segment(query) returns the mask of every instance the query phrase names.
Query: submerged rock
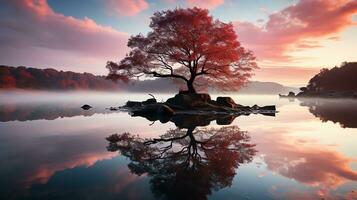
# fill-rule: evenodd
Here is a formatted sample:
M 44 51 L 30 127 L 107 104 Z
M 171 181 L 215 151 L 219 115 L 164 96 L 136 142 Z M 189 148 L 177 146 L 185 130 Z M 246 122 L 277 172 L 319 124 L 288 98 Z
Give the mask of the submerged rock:
M 83 110 L 90 110 L 88 109 L 93 108 L 89 105 L 86 104 L 81 107 Z

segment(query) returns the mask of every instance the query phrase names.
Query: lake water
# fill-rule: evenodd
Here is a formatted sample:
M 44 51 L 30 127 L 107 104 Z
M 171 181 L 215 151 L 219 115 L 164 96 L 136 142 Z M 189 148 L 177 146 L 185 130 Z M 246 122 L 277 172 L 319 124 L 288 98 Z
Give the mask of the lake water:
M 252 115 L 226 119 L 193 118 L 182 116 L 166 123 L 153 122 L 141 117 L 131 117 L 127 112 L 109 111 L 106 107 L 123 105 L 127 100 L 143 100 L 150 97 L 145 94 L 108 93 L 83 92 L 73 93 L 42 93 L 6 92 L 0 91 L 0 199 L 221 199 L 225 200 L 234 199 L 357 199 L 357 100 L 323 100 L 319 99 L 301 100 L 280 99 L 276 96 L 242 95 L 232 95 L 237 103 L 244 105 L 263 105 L 276 104 L 278 112 L 276 116 Z M 155 94 L 157 100 L 166 100 L 170 95 Z M 118 134 L 111 144 L 105 139 L 112 134 Z M 86 111 L 79 108 L 84 104 L 90 104 L 93 108 Z

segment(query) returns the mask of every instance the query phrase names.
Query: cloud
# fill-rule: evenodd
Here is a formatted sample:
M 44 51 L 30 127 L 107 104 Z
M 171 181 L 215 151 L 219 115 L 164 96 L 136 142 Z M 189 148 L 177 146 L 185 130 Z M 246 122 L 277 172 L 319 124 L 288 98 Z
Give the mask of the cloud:
M 148 9 L 149 7 L 149 5 L 147 1 L 145 0 L 110 0 L 108 1 L 109 3 L 108 4 L 111 10 L 115 11 L 117 14 L 125 16 L 133 16 L 139 13 L 144 10 Z
M 82 65 L 93 66 L 93 63 L 97 64 L 101 63 L 100 67 L 104 67 L 106 60 L 120 57 L 125 55 L 126 51 L 126 43 L 128 38 L 128 34 L 116 30 L 110 27 L 98 25 L 96 22 L 89 18 L 79 19 L 54 12 L 49 6 L 46 0 L 6 0 L 0 9 L 1 16 L 0 19 L 0 43 L 2 44 L 0 48 L 0 58 L 3 64 L 7 64 L 30 65 L 44 63 L 52 63 L 57 65 L 76 63 Z
M 186 2 L 189 6 L 193 7 L 195 6 L 208 9 L 212 9 L 223 4 L 224 2 L 224 0 L 186 0 Z
M 289 53 L 293 51 L 320 47 L 319 39 L 326 37 L 336 37 L 336 33 L 339 33 L 347 27 L 353 25 L 352 16 L 357 13 L 357 0 L 301 0 L 301 1 L 269 16 L 268 21 L 262 26 L 247 22 L 234 22 L 237 32 L 243 44 L 254 51 L 260 60 L 288 62 L 294 59 Z

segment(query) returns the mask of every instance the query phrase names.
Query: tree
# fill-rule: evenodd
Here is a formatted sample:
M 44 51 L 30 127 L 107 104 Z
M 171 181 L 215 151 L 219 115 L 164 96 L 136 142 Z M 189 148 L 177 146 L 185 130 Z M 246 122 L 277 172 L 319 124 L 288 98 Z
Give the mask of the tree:
M 357 81 L 356 77 L 357 73 L 357 62 L 343 62 L 340 67 L 335 66 L 335 67 L 329 69 L 325 68 L 321 69 L 319 73 L 309 80 L 307 87 L 307 92 L 321 92 L 319 93 L 326 92 L 357 92 Z
M 218 20 L 214 20 L 209 14 L 207 10 L 194 7 L 185 9 L 180 8 L 155 13 L 151 19 L 150 27 L 152 30 L 145 36 L 141 34 L 131 37 L 128 42 L 128 45 L 131 49 L 130 53 L 122 60 L 118 63 L 108 61 L 106 66 L 109 70 L 108 79 L 121 80 L 127 82 L 132 78 L 144 76 L 148 77 L 171 78 L 181 84 L 186 85 L 188 93 L 195 93 L 197 87 L 207 86 L 222 90 L 238 90 L 252 75 L 253 69 L 257 68 L 253 54 L 241 46 L 233 27 L 232 23 L 224 23 Z
M 109 142 L 107 149 L 113 152 L 118 151 L 124 156 L 130 159 L 128 166 L 132 173 L 139 175 L 146 174 L 150 177 L 151 189 L 157 199 L 207 199 L 207 196 L 214 190 L 218 190 L 230 186 L 236 173 L 236 169 L 242 164 L 251 162 L 256 153 L 255 145 L 250 143 L 250 138 L 247 132 L 242 131 L 236 126 L 229 126 L 220 128 L 200 128 L 192 127 L 185 130 L 179 128 L 170 130 L 158 138 L 148 139 L 144 139 L 129 133 L 117 134 L 112 135 L 107 138 Z

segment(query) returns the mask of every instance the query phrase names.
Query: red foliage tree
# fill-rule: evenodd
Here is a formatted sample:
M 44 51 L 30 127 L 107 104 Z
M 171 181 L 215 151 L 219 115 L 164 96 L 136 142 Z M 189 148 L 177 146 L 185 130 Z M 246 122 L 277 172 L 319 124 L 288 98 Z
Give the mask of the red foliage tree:
M 253 69 L 257 67 L 253 53 L 243 48 L 238 40 L 232 24 L 215 20 L 209 15 L 208 10 L 196 8 L 192 8 L 184 9 L 180 8 L 155 13 L 151 20 L 150 27 L 152 30 L 145 36 L 141 34 L 131 37 L 128 42 L 131 52 L 122 60 L 118 63 L 109 61 L 106 66 L 109 70 L 108 78 L 115 80 L 122 80 L 126 82 L 131 78 L 143 76 L 166 78 L 172 78 L 182 83 L 186 84 L 188 92 L 193 93 L 197 92 L 194 88 L 202 85 L 222 90 L 237 90 L 251 77 Z

